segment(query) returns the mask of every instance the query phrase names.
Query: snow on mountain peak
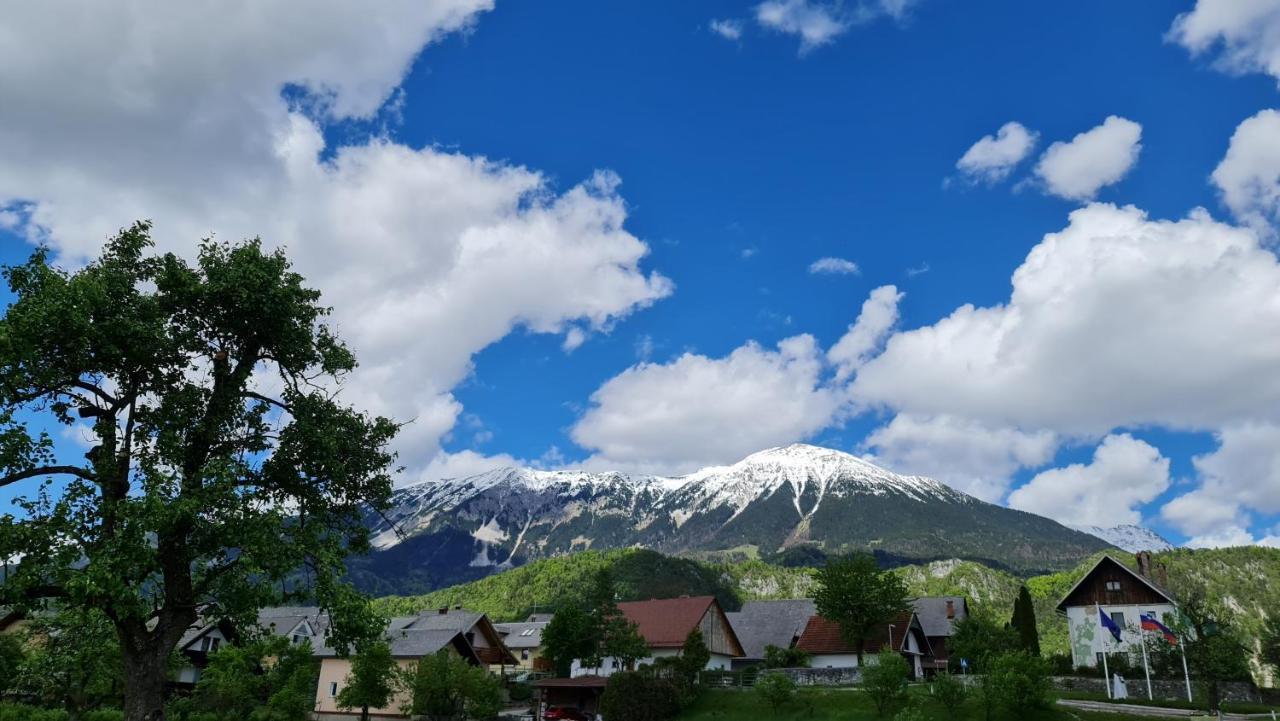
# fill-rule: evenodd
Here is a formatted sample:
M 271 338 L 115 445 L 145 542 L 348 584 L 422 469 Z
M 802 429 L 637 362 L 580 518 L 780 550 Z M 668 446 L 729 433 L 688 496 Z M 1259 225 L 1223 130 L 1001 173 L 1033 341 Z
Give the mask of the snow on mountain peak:
M 1156 552 L 1172 550 L 1174 545 L 1154 531 L 1145 527 L 1133 524 L 1123 524 L 1107 528 L 1096 526 L 1075 526 L 1076 530 L 1092 535 L 1118 548 L 1133 553 L 1140 551 L 1151 551 Z

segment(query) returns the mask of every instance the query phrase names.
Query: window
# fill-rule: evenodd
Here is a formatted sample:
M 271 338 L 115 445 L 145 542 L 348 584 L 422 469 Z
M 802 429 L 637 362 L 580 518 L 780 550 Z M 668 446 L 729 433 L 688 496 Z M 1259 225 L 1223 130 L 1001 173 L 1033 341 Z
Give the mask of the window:
M 330 697 L 336 697 L 338 690 L 338 682 L 331 682 L 329 685 L 329 691 Z
M 1120 612 L 1112 612 L 1110 615 L 1115 624 L 1122 629 L 1126 628 L 1126 625 L 1124 613 Z
M 201 639 L 200 650 L 204 652 L 212 652 L 218 650 L 220 643 L 220 639 L 215 637 L 206 636 Z
M 521 659 L 524 660 L 528 660 L 529 658 L 529 651 L 527 650 L 522 650 L 521 653 Z
M 520 636 L 524 637 L 528 637 L 533 635 L 535 629 L 529 628 L 531 629 L 526 629 L 521 632 Z
M 1109 592 L 1119 592 L 1121 589 L 1121 583 L 1117 580 L 1110 580 L 1105 582 L 1105 590 Z
M 292 638 L 293 645 L 301 645 L 304 641 L 310 640 L 308 636 L 301 634 L 295 634 Z

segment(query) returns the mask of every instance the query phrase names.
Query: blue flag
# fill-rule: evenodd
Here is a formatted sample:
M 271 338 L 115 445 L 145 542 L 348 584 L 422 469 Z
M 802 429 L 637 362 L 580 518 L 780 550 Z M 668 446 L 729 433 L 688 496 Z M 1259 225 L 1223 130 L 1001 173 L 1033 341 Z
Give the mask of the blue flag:
M 1121 641 L 1122 629 L 1113 621 L 1111 617 L 1099 608 L 1099 616 L 1102 627 L 1110 632 L 1117 642 Z

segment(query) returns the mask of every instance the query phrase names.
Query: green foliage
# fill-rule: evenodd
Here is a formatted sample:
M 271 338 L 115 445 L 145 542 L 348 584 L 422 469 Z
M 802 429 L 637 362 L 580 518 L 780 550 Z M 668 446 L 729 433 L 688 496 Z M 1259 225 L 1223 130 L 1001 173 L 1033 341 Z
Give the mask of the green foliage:
M 593 652 L 595 641 L 591 619 L 586 612 L 576 605 L 566 605 L 557 611 L 542 633 L 543 655 L 551 663 L 556 676 L 565 677 L 570 675 L 572 662 L 576 659 L 585 658 Z
M 69 715 L 64 709 L 43 709 L 23 704 L 0 702 L 0 721 L 69 721 Z
M 783 648 L 770 644 L 765 647 L 763 664 L 765 668 L 801 668 L 809 666 L 811 658 L 809 653 L 795 648 Z
M 410 684 L 412 699 L 406 714 L 424 716 L 430 721 L 465 721 L 471 719 L 491 719 L 502 707 L 502 694 L 500 681 L 483 667 L 473 666 L 463 659 L 445 649 L 433 655 L 422 658 L 412 667 Z
M 110 240 L 99 258 L 73 273 L 50 266 L 43 250 L 4 272 L 14 299 L 0 322 L 0 486 L 30 478 L 45 480 L 40 492 L 14 500 L 22 512 L 0 517 L 0 558 L 23 557 L 0 587 L 0 605 L 54 597 L 65 609 L 99 609 L 110 619 L 120 640 L 126 716 L 140 718 L 162 714 L 166 665 L 180 637 L 196 620 L 197 609 L 212 604 L 230 621 L 247 627 L 262 606 L 280 602 L 283 585 L 305 561 L 314 585 L 306 590 L 332 611 L 330 643 L 341 649 L 376 630 L 340 578 L 347 553 L 368 549 L 367 512 L 387 505 L 391 491 L 389 443 L 398 428 L 391 420 L 366 416 L 337 402 L 329 389 L 356 361 L 322 322 L 328 311 L 280 252 L 266 251 L 258 240 L 232 244 L 205 241 L 194 265 L 173 254 L 152 255 L 149 224 L 141 221 Z M 86 418 L 95 441 L 84 463 L 65 464 L 54 458 L 52 438 L 16 419 L 34 418 L 70 425 Z M 45 492 L 55 476 L 64 479 L 57 494 Z M 281 388 L 276 398 L 261 394 L 270 387 Z
M 1016 717 L 1022 718 L 1030 712 L 1048 707 L 1049 681 L 1047 664 L 1040 658 L 1021 650 L 996 657 L 988 665 L 984 679 L 999 706 L 1003 707 Z
M 910 673 L 910 669 L 905 659 L 898 653 L 885 649 L 861 668 L 862 678 L 861 687 L 872 701 L 880 717 L 884 717 L 891 711 L 905 701 Z
M 1013 613 L 1010 625 L 1017 634 L 1021 648 L 1029 654 L 1035 656 L 1040 656 L 1040 647 L 1034 606 L 1029 591 L 1025 585 L 1020 587 L 1018 596 L 1014 603 Z
M 969 688 L 962 680 L 948 673 L 943 673 L 936 676 L 931 683 L 931 699 L 935 704 L 948 719 L 956 719 L 961 717 L 965 703 L 969 696 Z
M 705 669 L 711 658 L 711 654 L 700 628 L 694 628 L 687 636 L 683 644 L 679 660 L 679 667 L 690 685 L 695 682 L 699 674 Z
M 119 706 L 123 684 L 119 644 L 111 624 L 101 613 L 91 610 L 67 609 L 49 616 L 36 616 L 26 630 L 30 639 L 28 652 L 20 668 L 16 684 L 23 694 L 38 700 L 42 705 L 65 709 L 73 720 L 90 710 L 106 705 Z
M 1273 615 L 1267 621 L 1260 639 L 1261 646 L 1260 657 L 1262 662 L 1270 666 L 1275 674 L 1280 674 L 1280 615 Z
M 610 721 L 661 721 L 674 717 L 681 709 L 681 692 L 672 680 L 648 673 L 630 672 L 621 672 L 610 675 L 601 702 L 601 713 Z
M 1206 588 L 1191 588 L 1181 600 L 1180 617 L 1175 623 L 1175 630 L 1184 641 L 1187 664 L 1193 680 L 1201 688 L 1210 711 L 1219 711 L 1222 701 L 1222 684 L 1229 681 L 1248 679 L 1250 674 L 1247 662 L 1248 652 L 1236 623 L 1236 615 L 1227 605 L 1209 600 Z
M 20 670 L 26 658 L 26 653 L 23 647 L 22 641 L 17 634 L 5 634 L 0 636 L 0 695 L 12 691 L 16 686 Z
M 1000 625 L 981 616 L 972 616 L 956 624 L 953 635 L 947 642 L 948 656 L 956 662 L 963 658 L 968 660 L 972 669 L 979 672 L 983 672 L 989 660 L 1021 648 L 1017 632 L 1008 627 Z
M 779 673 L 767 673 L 760 676 L 756 682 L 754 689 L 756 694 L 768 705 L 775 715 L 779 712 L 781 708 L 792 700 L 795 695 L 795 683 L 789 676 Z
M 357 652 L 351 659 L 351 670 L 336 698 L 337 707 L 347 709 L 360 709 L 362 719 L 367 720 L 370 708 L 383 708 L 389 705 L 399 686 L 399 668 L 386 641 L 381 641 L 368 644 Z
M 856 650 L 860 666 L 863 659 L 863 645 L 874 627 L 892 618 L 909 607 L 905 585 L 897 575 L 880 569 L 874 557 L 869 554 L 855 554 L 848 556 L 832 559 L 818 572 L 818 588 L 814 598 L 819 615 L 839 624 L 843 638 Z
M 275 636 L 238 645 L 224 645 L 212 653 L 193 694 L 191 704 L 171 711 L 171 716 L 182 718 L 198 711 L 209 721 L 305 721 L 313 709 L 319 668 L 309 643 L 290 645 L 286 639 Z

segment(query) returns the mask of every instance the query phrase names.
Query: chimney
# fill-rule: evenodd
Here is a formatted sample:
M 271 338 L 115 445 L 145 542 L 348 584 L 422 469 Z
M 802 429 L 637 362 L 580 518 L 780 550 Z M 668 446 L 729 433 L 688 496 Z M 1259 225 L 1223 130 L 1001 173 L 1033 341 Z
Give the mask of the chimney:
M 955 617 L 954 601 L 949 599 L 946 602 L 946 614 L 948 619 L 954 619 Z
M 1151 557 L 1149 551 L 1141 551 L 1136 554 L 1136 558 L 1138 565 L 1138 572 L 1143 578 L 1151 579 Z

